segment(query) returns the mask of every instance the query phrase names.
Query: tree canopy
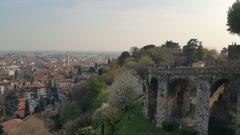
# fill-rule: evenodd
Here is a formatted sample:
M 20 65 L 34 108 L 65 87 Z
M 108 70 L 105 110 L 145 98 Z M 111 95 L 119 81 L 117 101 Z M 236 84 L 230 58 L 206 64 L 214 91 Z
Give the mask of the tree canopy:
M 171 48 L 180 48 L 180 47 L 179 43 L 178 43 L 171 41 L 166 41 L 162 46 L 162 47 Z
M 121 65 L 123 64 L 125 59 L 130 56 L 130 53 L 126 51 L 122 52 L 122 53 L 118 59 L 118 64 Z
M 228 29 L 227 29 L 231 34 L 235 34 L 240 35 L 240 1 L 238 0 L 237 1 L 233 3 L 233 5 L 229 8 L 228 12 L 227 23 Z
M 142 94 L 142 91 L 141 84 L 140 84 L 135 76 L 129 73 L 124 73 L 116 78 L 113 83 L 111 87 L 109 88 L 110 92 L 109 101 L 110 105 L 111 105 L 115 108 L 119 109 L 120 110 L 127 110 L 129 105 L 140 95 Z
M 17 109 L 18 104 L 19 102 L 17 96 L 13 93 L 9 93 L 5 98 L 5 107 L 6 115 L 9 116 L 13 116 L 15 112 Z
M 183 46 L 183 53 L 187 58 L 187 62 L 190 66 L 193 62 L 194 63 L 200 60 L 203 60 L 204 56 L 205 53 L 201 42 L 199 41 L 197 40 L 199 39 L 190 39 L 187 43 L 187 45 Z

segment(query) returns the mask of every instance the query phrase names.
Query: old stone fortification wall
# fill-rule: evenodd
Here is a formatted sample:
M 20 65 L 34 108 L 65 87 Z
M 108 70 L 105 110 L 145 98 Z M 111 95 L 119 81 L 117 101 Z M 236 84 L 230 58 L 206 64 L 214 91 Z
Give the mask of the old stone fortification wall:
M 144 92 L 145 90 L 144 111 L 144 116 L 149 119 L 148 117 L 149 109 L 148 111 L 149 100 L 153 100 L 148 97 L 149 90 L 150 80 L 154 77 L 158 80 L 158 88 L 156 93 L 157 95 L 157 101 L 155 119 L 153 122 L 155 123 L 157 127 L 161 127 L 163 121 L 169 119 L 171 115 L 172 110 L 171 109 L 172 104 L 168 97 L 168 89 L 169 91 L 168 85 L 171 80 L 178 79 L 182 79 L 191 80 L 196 86 L 197 91 L 196 96 L 196 110 L 195 119 L 194 125 L 201 135 L 208 135 L 209 115 L 209 103 L 208 103 L 210 96 L 211 91 L 211 87 L 215 81 L 223 78 L 228 79 L 232 81 L 240 80 L 240 45 L 234 45 L 230 46 L 229 45 L 228 60 L 227 64 L 220 67 L 190 68 L 192 67 L 184 68 L 173 68 L 173 69 L 154 67 L 149 67 L 147 73 L 147 77 L 143 85 L 146 86 Z M 237 111 L 235 116 L 236 126 L 235 125 L 236 131 L 236 135 L 240 135 L 240 81 L 234 84 L 233 89 L 237 89 L 238 95 L 237 102 L 236 107 L 237 105 Z
M 213 82 L 221 78 L 229 78 L 240 75 L 240 67 L 224 68 L 201 68 L 197 69 L 193 68 L 175 69 L 161 69 L 154 67 L 156 68 L 149 68 L 148 75 L 149 73 L 148 80 L 149 81 L 145 81 L 146 89 L 145 99 L 144 104 L 144 113 L 146 118 L 148 118 L 148 109 L 147 105 L 149 100 L 147 94 L 149 90 L 149 88 L 148 87 L 152 77 L 158 78 L 157 104 L 157 111 L 155 123 L 157 127 L 161 127 L 163 121 L 169 119 L 171 110 L 170 105 L 169 105 L 171 101 L 168 100 L 168 84 L 170 80 L 179 79 L 188 79 L 192 81 L 196 84 L 197 89 L 196 108 L 196 113 L 194 125 L 201 135 L 207 135 L 208 133 L 209 111 L 209 105 L 208 101 L 210 97 L 210 89 Z M 240 98 L 238 101 L 238 110 L 239 114 L 237 118 L 238 126 L 240 122 Z M 239 126 L 236 135 L 239 135 L 240 130 Z
M 162 122 L 166 119 L 167 115 L 167 82 L 163 81 L 159 81 L 158 97 L 157 98 L 157 110 L 156 125 L 157 127 L 161 127 L 162 126 Z
M 236 123 L 236 127 L 237 127 L 236 131 L 236 135 L 240 135 L 240 93 L 238 93 L 238 97 L 237 110 Z
M 197 99 L 196 110 L 196 119 L 195 124 L 196 128 L 201 134 L 202 135 L 206 135 L 208 134 L 208 130 L 209 114 L 209 108 L 208 100 L 210 96 L 210 83 L 207 81 L 200 81 L 198 86 L 197 89 Z

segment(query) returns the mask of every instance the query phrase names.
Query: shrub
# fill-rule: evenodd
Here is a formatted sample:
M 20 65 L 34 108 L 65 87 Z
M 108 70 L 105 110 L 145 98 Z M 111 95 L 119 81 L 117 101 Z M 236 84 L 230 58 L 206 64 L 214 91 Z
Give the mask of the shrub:
M 49 130 L 46 126 L 46 125 L 43 120 L 40 119 L 34 116 L 30 116 L 32 117 L 29 117 L 25 120 L 20 123 L 20 125 L 11 127 L 11 128 L 8 132 L 9 135 L 52 135 L 49 131 Z
M 172 131 L 177 130 L 179 127 L 179 123 L 175 121 L 169 120 L 168 121 L 164 121 L 162 124 L 162 126 L 164 130 L 169 132 Z
M 197 131 L 193 128 L 195 127 L 189 126 L 184 126 L 182 129 L 181 133 L 183 134 L 181 135 L 197 135 Z
M 76 135 L 95 135 L 95 133 L 92 127 L 90 126 L 88 127 L 86 127 L 78 129 L 77 133 L 76 131 L 75 134 Z

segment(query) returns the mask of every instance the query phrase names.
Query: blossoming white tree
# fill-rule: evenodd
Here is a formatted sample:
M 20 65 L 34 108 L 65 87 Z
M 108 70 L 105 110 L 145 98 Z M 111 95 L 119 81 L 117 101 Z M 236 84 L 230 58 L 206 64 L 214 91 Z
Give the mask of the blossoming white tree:
M 129 105 L 139 96 L 142 94 L 142 86 L 139 82 L 135 76 L 128 72 L 121 75 L 115 79 L 111 87 L 110 88 L 110 93 L 109 102 L 112 106 L 117 108 L 118 109 L 123 109 L 127 110 Z

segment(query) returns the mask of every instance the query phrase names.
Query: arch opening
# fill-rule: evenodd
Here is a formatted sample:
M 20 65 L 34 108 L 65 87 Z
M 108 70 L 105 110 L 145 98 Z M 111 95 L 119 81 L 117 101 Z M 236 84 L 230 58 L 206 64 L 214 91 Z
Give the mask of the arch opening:
M 152 78 L 150 82 L 148 94 L 148 118 L 155 123 L 156 121 L 157 105 L 157 96 L 158 86 L 158 82 L 157 78 Z
M 193 84 L 193 81 L 186 79 L 178 79 L 173 81 L 168 84 L 168 116 L 170 119 L 170 120 L 179 122 L 186 125 L 192 125 L 194 124 L 194 120 L 196 109 L 196 86 L 194 82 Z
M 211 95 L 209 99 L 209 111 L 210 109 L 209 118 L 209 125 L 208 132 L 209 130 L 209 135 L 217 135 L 215 134 L 222 135 L 235 135 L 235 126 L 234 113 L 236 112 L 237 96 L 236 98 L 237 94 L 235 92 L 230 89 L 231 83 L 229 79 L 220 79 L 213 83 L 213 85 L 211 87 Z

